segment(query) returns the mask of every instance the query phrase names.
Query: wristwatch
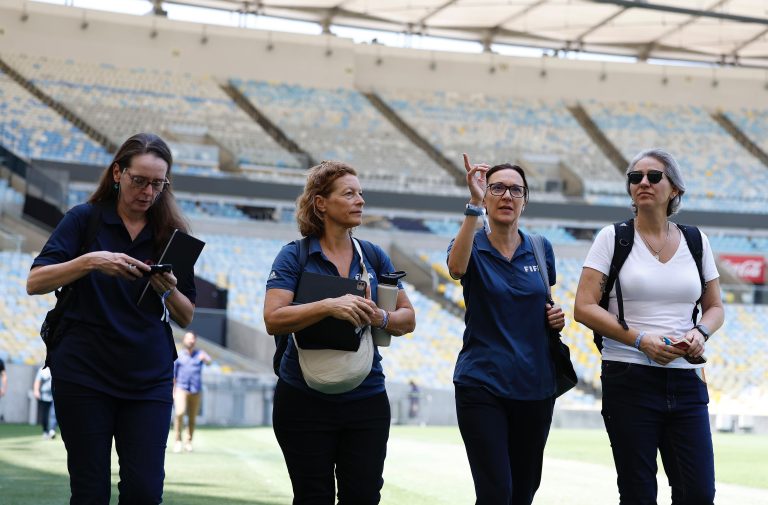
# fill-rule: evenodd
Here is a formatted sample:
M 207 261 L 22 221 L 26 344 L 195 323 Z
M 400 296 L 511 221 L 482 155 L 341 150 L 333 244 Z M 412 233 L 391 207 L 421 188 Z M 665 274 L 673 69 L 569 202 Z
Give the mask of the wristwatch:
M 464 215 L 469 216 L 474 216 L 479 217 L 484 215 L 484 211 L 483 207 L 474 205 L 469 203 L 465 207 Z
M 699 331 L 704 338 L 705 342 L 708 341 L 709 337 L 710 337 L 710 333 L 708 328 L 702 324 L 698 324 L 693 328 Z

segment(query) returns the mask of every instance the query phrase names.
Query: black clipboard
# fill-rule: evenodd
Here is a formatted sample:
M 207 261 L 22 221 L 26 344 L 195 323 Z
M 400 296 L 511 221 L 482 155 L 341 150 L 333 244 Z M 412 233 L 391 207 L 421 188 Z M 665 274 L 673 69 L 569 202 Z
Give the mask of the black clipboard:
M 157 264 L 171 264 L 175 272 L 191 273 L 197 260 L 205 245 L 205 242 L 177 229 L 175 229 L 170 238 Z M 151 286 L 148 279 L 147 283 L 141 293 L 137 302 L 137 306 L 148 311 L 152 310 L 156 300 L 147 294 Z
M 301 349 L 329 349 L 349 351 L 357 351 L 359 347 L 361 334 L 353 324 L 347 321 L 331 317 L 327 317 L 322 320 L 306 328 L 295 332 L 296 341 Z M 309 303 L 327 298 L 334 298 L 349 294 L 365 297 L 366 291 L 366 282 L 354 279 L 332 275 L 325 275 L 304 271 L 301 276 L 294 298 L 293 304 Z

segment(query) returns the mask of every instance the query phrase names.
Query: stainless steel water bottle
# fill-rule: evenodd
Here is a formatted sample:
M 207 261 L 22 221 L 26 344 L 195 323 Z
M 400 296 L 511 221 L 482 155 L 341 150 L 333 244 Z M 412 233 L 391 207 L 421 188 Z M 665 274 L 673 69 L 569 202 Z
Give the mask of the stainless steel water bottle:
M 380 275 L 378 279 L 377 298 L 377 306 L 391 314 L 396 308 L 396 304 L 398 295 L 398 281 L 402 278 L 406 276 L 405 272 L 399 271 Z M 389 346 L 391 341 L 391 335 L 381 328 L 372 328 L 372 335 L 374 344 L 378 346 Z

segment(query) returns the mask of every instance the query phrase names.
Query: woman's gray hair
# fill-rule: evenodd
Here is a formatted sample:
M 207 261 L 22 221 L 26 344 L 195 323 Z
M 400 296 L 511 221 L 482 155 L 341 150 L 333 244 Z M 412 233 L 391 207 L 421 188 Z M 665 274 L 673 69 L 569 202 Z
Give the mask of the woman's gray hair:
M 669 203 L 667 209 L 667 216 L 671 216 L 677 212 L 681 205 L 683 195 L 686 189 L 678 163 L 670 153 L 659 148 L 651 148 L 640 152 L 633 158 L 628 167 L 625 175 L 634 170 L 637 163 L 641 160 L 648 157 L 653 158 L 660 162 L 664 167 L 664 173 L 678 193 Z M 637 213 L 637 207 L 633 200 L 631 205 L 635 216 Z M 627 178 L 626 187 L 627 193 L 631 196 L 629 180 Z

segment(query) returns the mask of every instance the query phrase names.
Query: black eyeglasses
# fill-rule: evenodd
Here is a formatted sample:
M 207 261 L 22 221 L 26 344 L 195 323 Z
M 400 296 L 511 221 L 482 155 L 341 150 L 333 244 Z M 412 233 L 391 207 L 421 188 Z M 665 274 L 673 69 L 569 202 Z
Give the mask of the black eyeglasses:
M 639 171 L 632 171 L 627 174 L 628 180 L 630 184 L 640 184 L 646 175 L 650 184 L 656 184 L 660 182 L 663 178 L 664 172 L 656 170 L 651 170 L 646 173 Z
M 502 183 L 492 183 L 487 186 L 487 188 L 492 195 L 497 196 L 503 196 L 507 190 L 510 194 L 513 198 L 523 198 L 527 193 L 527 188 L 517 185 L 512 185 L 508 186 Z
M 129 173 L 127 168 L 123 170 L 128 176 L 131 182 L 133 188 L 142 190 L 151 185 L 153 192 L 160 193 L 164 191 L 170 183 L 167 179 L 159 180 L 160 179 L 151 180 L 142 176 L 134 176 Z

